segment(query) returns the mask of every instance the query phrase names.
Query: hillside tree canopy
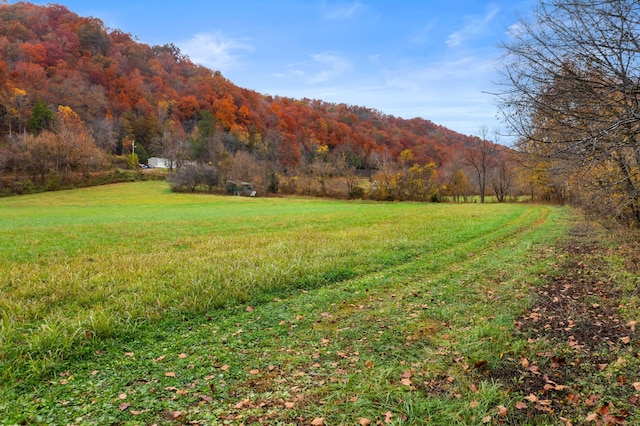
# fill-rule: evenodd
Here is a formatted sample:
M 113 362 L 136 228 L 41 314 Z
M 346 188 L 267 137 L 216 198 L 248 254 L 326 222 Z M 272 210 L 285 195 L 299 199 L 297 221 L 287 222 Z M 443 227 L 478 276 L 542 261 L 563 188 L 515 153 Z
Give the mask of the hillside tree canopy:
M 174 45 L 152 46 L 137 42 L 132 35 L 106 27 L 99 18 L 79 16 L 60 5 L 39 6 L 28 2 L 0 3 L 0 196 L 102 181 L 114 169 L 143 167 L 150 157 L 161 157 L 170 170 L 170 177 L 180 177 L 176 190 L 224 191 L 226 180 L 250 180 L 261 194 L 282 192 L 384 199 L 437 200 L 452 193 L 448 172 L 457 157 L 485 143 L 479 137 L 463 135 L 422 118 L 404 119 L 361 106 L 331 103 L 313 99 L 294 99 L 263 94 L 236 86 L 219 72 L 195 64 Z M 62 113 L 75 124 L 70 129 L 81 130 L 80 144 L 94 161 L 66 162 L 64 167 L 46 155 L 50 146 L 62 146 L 64 154 L 74 147 L 69 132 L 53 117 Z M 487 173 L 480 182 L 466 163 L 459 172 L 474 178 L 468 182 L 484 189 Z

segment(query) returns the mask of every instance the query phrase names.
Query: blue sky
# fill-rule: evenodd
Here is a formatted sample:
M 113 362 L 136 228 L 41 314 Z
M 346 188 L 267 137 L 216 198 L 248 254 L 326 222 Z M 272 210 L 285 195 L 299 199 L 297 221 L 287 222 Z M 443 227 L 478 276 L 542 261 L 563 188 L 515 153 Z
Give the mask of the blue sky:
M 229 0 L 225 1 L 157 0 L 152 2 L 113 0 L 105 1 L 62 0 L 55 2 L 82 16 L 100 18 L 108 28 L 125 30 L 141 42 L 152 45 L 174 43 L 196 63 L 218 70 L 235 84 L 264 94 L 313 99 L 371 107 L 383 113 L 405 118 L 421 117 L 464 134 L 477 135 L 483 126 L 491 130 L 501 130 L 494 98 L 485 92 L 495 91 L 500 67 L 498 42 L 506 41 L 509 27 L 516 23 L 518 16 L 528 16 L 536 0 L 344 0 Z M 50 1 L 32 1 L 37 4 L 46 4 Z

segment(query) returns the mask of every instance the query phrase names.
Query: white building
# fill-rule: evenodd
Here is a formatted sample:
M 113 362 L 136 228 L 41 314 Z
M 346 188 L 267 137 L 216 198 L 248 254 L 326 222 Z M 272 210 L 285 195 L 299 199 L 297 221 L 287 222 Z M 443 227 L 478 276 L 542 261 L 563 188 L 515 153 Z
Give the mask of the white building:
M 169 160 L 165 158 L 154 157 L 150 157 L 148 160 L 148 166 L 151 168 L 169 168 Z

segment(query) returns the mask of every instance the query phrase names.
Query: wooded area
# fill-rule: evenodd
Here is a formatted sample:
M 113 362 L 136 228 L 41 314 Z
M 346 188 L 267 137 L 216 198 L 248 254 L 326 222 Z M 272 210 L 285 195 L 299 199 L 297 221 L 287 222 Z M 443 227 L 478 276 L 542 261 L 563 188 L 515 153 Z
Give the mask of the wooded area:
M 505 46 L 505 86 L 500 96 L 505 117 L 520 139 L 517 148 L 522 153 L 531 182 L 544 187 L 555 196 L 583 207 L 588 213 L 636 227 L 640 224 L 640 5 L 637 1 L 621 0 L 576 0 L 568 2 L 557 0 L 541 0 L 531 20 L 522 22 L 511 30 L 511 40 Z

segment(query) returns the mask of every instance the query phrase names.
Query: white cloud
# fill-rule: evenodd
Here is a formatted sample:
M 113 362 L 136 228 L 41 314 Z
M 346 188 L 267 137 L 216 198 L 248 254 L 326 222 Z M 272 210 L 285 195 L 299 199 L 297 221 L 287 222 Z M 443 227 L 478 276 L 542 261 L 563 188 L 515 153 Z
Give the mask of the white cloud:
M 223 34 L 219 33 L 210 34 L 206 33 L 195 34 L 191 39 L 178 43 L 182 52 L 188 55 L 193 62 L 215 70 L 226 71 L 238 65 L 239 59 L 246 53 L 254 52 L 253 46 L 243 40 L 238 40 L 225 37 Z
M 509 26 L 505 33 L 508 38 L 518 38 L 525 34 L 525 27 L 524 29 L 522 22 L 518 22 Z
M 452 47 L 456 47 L 462 44 L 462 42 L 466 36 L 464 30 L 460 30 L 462 31 L 458 31 L 451 34 L 447 37 L 446 42 L 447 46 Z
M 292 64 L 288 66 L 288 75 L 298 77 L 304 80 L 305 84 L 317 85 L 337 78 L 352 68 L 351 63 L 346 59 L 336 55 L 328 53 L 320 53 L 311 55 L 313 62 Z M 278 76 L 282 76 L 282 74 L 275 74 Z
M 312 55 L 313 60 L 318 64 L 325 66 L 326 68 L 310 76 L 309 82 L 313 84 L 324 82 L 336 77 L 351 69 L 351 64 L 343 58 L 326 53 Z
M 381 64 L 382 55 L 380 54 L 373 54 L 375 55 L 370 55 L 368 58 L 370 62 L 374 64 L 379 65 Z
M 469 16 L 465 17 L 466 24 L 460 29 L 452 33 L 447 37 L 446 42 L 447 46 L 452 47 L 457 47 L 463 44 L 463 42 L 474 37 L 485 33 L 488 29 L 488 25 L 499 12 L 499 8 L 495 6 L 490 9 L 487 12 L 484 16 Z
M 366 7 L 358 1 L 350 3 L 330 4 L 327 2 L 323 3 L 323 12 L 325 19 L 334 20 L 345 20 L 350 19 L 354 17 L 361 11 Z

